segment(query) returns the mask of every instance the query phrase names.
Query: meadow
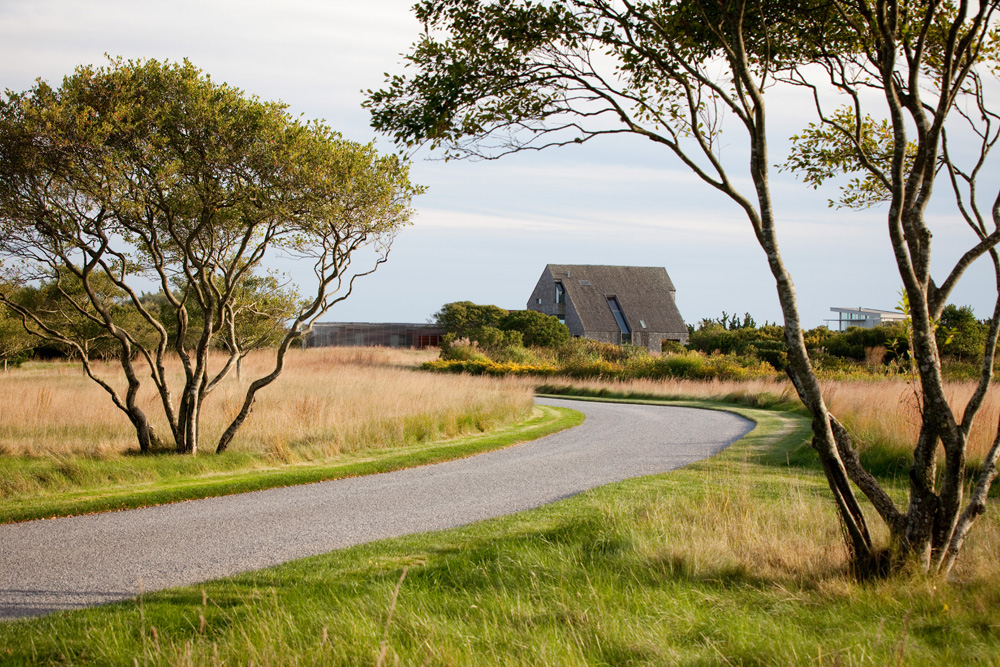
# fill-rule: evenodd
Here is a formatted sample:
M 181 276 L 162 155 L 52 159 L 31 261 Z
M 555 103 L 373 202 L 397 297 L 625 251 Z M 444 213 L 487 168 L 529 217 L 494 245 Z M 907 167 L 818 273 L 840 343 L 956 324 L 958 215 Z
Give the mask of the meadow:
M 457 382 L 411 371 L 413 365 L 434 357 L 434 352 L 367 348 L 328 348 L 291 351 L 286 370 L 273 385 L 261 392 L 252 415 L 231 446 L 236 451 L 302 456 L 326 456 L 441 436 L 449 437 L 526 417 L 531 401 L 530 389 L 512 389 L 508 383 L 466 377 Z M 0 455 L 115 457 L 136 449 L 135 436 L 124 416 L 104 393 L 72 362 L 31 362 L 0 375 L 0 392 L 6 398 L 0 405 Z M 201 426 L 203 453 L 211 453 L 220 434 L 239 410 L 248 381 L 269 371 L 273 355 L 264 350 L 246 358 L 241 382 L 233 373 L 205 402 Z M 161 415 L 158 395 L 148 387 L 140 396 L 140 405 L 149 415 Z M 112 362 L 98 364 L 98 373 L 120 387 L 124 385 L 119 368 Z M 154 427 L 169 440 L 167 421 L 154 419 Z M 182 368 L 176 360 L 172 370 L 175 387 L 180 384 Z
M 202 421 L 203 450 L 196 456 L 165 453 L 139 457 L 132 427 L 103 391 L 71 363 L 31 363 L 0 375 L 0 507 L 0 522 L 123 508 L 385 471 L 469 455 L 549 433 L 577 423 L 577 418 L 532 408 L 532 388 L 504 379 L 437 376 L 412 369 L 432 353 L 378 349 L 347 348 L 293 351 L 286 372 L 260 396 L 253 412 L 226 455 L 213 454 L 213 442 L 234 414 L 248 380 L 266 369 L 267 353 L 248 357 L 242 381 L 230 377 L 206 402 Z M 159 407 L 154 391 L 140 396 L 147 414 L 156 415 Z M 102 368 L 109 379 L 121 382 L 112 364 Z M 165 419 L 155 424 L 161 433 L 167 433 Z
M 808 421 L 787 385 L 781 381 L 563 380 L 544 378 L 548 391 L 676 402 L 737 412 L 757 421 L 755 432 L 716 457 L 675 472 L 606 486 L 543 508 L 450 531 L 377 542 L 197 586 L 144 595 L 129 602 L 0 625 L 0 664 L 241 665 L 1000 665 L 1000 583 L 996 576 L 996 554 L 1000 552 L 1000 512 L 994 503 L 975 528 L 953 573 L 945 580 L 904 573 L 886 580 L 854 580 L 824 478 L 808 445 Z M 917 427 L 912 389 L 905 381 L 831 381 L 824 386 L 833 411 L 853 429 L 869 460 L 891 462 L 875 469 L 901 501 L 905 496 L 905 444 Z M 421 360 L 409 353 L 328 351 L 366 376 L 384 370 L 482 390 L 530 397 L 539 378 L 504 379 L 414 373 L 405 366 Z M 992 395 L 974 447 L 981 456 L 1000 409 Z M 248 437 L 242 447 L 275 456 L 266 436 Z M 301 435 L 286 446 L 306 457 L 320 445 Z M 957 402 L 965 399 L 971 386 L 957 382 L 949 388 Z M 96 456 L 79 443 L 64 456 Z M 137 457 L 97 453 L 117 462 Z M 277 396 L 292 411 L 296 398 Z

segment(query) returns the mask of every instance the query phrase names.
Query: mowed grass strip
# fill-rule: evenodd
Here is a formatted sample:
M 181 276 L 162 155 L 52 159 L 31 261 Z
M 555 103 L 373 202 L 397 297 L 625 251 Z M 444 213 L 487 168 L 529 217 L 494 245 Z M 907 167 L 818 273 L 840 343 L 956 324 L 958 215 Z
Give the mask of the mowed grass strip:
M 824 477 L 816 466 L 807 465 L 808 422 L 800 415 L 760 410 L 734 409 L 760 424 L 749 436 L 712 459 L 669 473 L 606 486 L 539 509 L 448 531 L 377 542 L 197 586 L 143 595 L 130 602 L 0 625 L 0 660 L 11 664 L 142 665 L 582 665 L 993 665 L 1000 654 L 1000 586 L 994 574 L 1000 519 L 994 507 L 978 528 L 951 582 L 904 576 L 889 581 L 858 583 L 846 575 L 846 556 Z
M 156 479 L 117 486 L 106 486 L 7 500 L 0 507 L 0 523 L 125 509 L 373 474 L 458 459 L 540 438 L 582 423 L 583 413 L 567 409 L 537 406 L 526 421 L 498 429 L 488 434 L 402 447 L 367 451 L 362 454 L 343 454 L 324 461 L 274 465 L 262 469 L 259 457 L 245 453 L 224 454 L 225 460 L 215 461 L 213 454 L 199 460 L 209 459 L 208 470 L 197 473 L 198 460 L 172 455 L 120 458 L 108 461 L 79 458 L 56 463 L 63 475 L 102 478 L 101 472 L 85 468 L 114 467 L 120 476 L 122 467 L 141 466 Z M 0 475 L 9 474 L 13 467 L 39 465 L 30 459 L 0 459 Z M 50 460 L 41 465 L 54 465 Z

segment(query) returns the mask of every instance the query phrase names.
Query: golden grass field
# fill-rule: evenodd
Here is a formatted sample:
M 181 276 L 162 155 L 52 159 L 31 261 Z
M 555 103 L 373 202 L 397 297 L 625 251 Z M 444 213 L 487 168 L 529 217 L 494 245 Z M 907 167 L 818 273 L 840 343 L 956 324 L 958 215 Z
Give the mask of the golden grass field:
M 910 451 L 918 436 L 920 420 L 919 408 L 914 385 L 902 379 L 874 379 L 870 380 L 843 380 L 822 382 L 829 410 L 849 428 L 859 448 L 875 444 Z M 741 381 L 711 380 L 707 381 L 670 379 L 609 381 L 549 378 L 545 383 L 556 386 L 570 386 L 595 390 L 606 389 L 613 392 L 646 394 L 670 397 L 715 398 L 768 393 L 778 396 L 794 397 L 794 390 L 787 380 L 760 379 Z M 1000 391 L 993 389 L 989 393 L 972 429 L 968 454 L 970 460 L 981 460 L 990 448 L 996 435 L 1000 416 Z M 975 389 L 974 382 L 952 382 L 945 385 L 952 407 L 957 410 L 957 417 L 961 419 L 964 408 Z
M 291 351 L 283 375 L 259 393 L 254 409 L 230 449 L 265 451 L 281 456 L 316 457 L 484 430 L 524 418 L 531 411 L 532 388 L 506 380 L 466 376 L 447 376 L 415 371 L 412 366 L 434 357 L 437 353 L 370 348 L 329 348 Z M 21 456 L 78 455 L 106 457 L 136 449 L 134 429 L 104 391 L 82 373 L 77 363 L 31 363 L 0 375 L 0 454 Z M 248 382 L 270 370 L 273 355 L 265 351 L 249 356 L 245 362 L 243 383 L 231 376 L 204 402 L 201 451 L 213 451 L 218 437 L 238 411 Z M 158 395 L 149 387 L 141 396 L 141 404 L 163 438 L 170 438 Z M 121 374 L 114 364 L 99 365 L 102 375 L 121 383 Z M 181 366 L 175 365 L 175 388 L 180 386 Z
M 291 351 L 284 375 L 260 393 L 252 414 L 231 448 L 285 454 L 293 449 L 301 456 L 323 456 L 491 428 L 526 416 L 538 380 L 528 377 L 504 379 L 416 372 L 412 367 L 436 357 L 437 351 L 394 350 L 385 348 L 327 348 Z M 126 419 L 103 392 L 72 363 L 31 363 L 0 375 L 0 454 L 36 456 L 72 454 L 109 457 L 135 448 L 134 435 Z M 828 381 L 823 385 L 830 410 L 848 426 L 860 448 L 874 444 L 904 450 L 911 448 L 919 430 L 919 409 L 913 385 L 904 380 L 879 379 L 868 381 Z M 547 384 L 675 397 L 710 398 L 767 393 L 793 398 L 788 381 L 760 379 L 747 381 L 645 380 L 616 381 L 546 378 Z M 231 376 L 204 402 L 202 451 L 213 450 L 215 440 L 237 411 L 249 380 L 268 371 L 272 356 L 264 350 L 247 358 L 242 382 Z M 969 460 L 981 459 L 992 444 L 1000 415 L 1000 393 L 991 391 L 972 431 Z M 157 395 L 149 388 L 142 395 L 142 404 L 161 434 L 169 435 Z M 948 384 L 952 404 L 961 411 L 975 387 L 972 382 Z M 113 363 L 99 365 L 102 374 L 121 383 L 121 374 Z M 180 385 L 180 365 L 175 366 L 175 387 Z

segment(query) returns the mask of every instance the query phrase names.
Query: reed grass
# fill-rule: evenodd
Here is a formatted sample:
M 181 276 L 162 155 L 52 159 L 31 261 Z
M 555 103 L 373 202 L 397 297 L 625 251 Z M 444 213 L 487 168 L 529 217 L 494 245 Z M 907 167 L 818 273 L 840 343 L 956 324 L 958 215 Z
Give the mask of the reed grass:
M 231 446 L 232 451 L 272 453 L 280 457 L 306 459 L 486 430 L 526 416 L 531 406 L 531 390 L 503 380 L 470 377 L 448 378 L 415 372 L 411 367 L 431 357 L 433 353 L 370 348 L 325 348 L 291 351 L 285 372 L 269 387 L 261 392 L 252 414 Z M 30 457 L 68 456 L 115 457 L 136 449 L 134 432 L 126 418 L 110 401 L 108 395 L 71 363 L 35 363 L 0 375 L 0 455 Z M 218 437 L 238 411 L 249 380 L 268 372 L 272 354 L 262 351 L 246 358 L 243 382 L 232 375 L 208 398 L 203 408 L 201 450 L 211 452 Z M 149 386 L 140 394 L 140 403 L 162 436 L 169 438 L 169 430 L 157 395 Z M 113 363 L 99 364 L 99 372 L 115 385 L 123 386 L 123 376 Z M 176 361 L 169 370 L 174 387 L 180 386 L 182 368 Z
M 44 505 L 45 516 L 61 515 L 83 506 L 89 511 L 109 508 L 119 492 L 130 494 L 127 507 L 199 496 L 196 487 L 214 495 L 273 486 L 277 468 L 295 470 L 286 483 L 315 481 L 304 468 L 340 468 L 357 460 L 340 460 L 373 452 L 390 452 L 397 468 L 428 453 L 410 454 L 396 450 L 489 432 L 525 421 L 532 413 L 532 389 L 506 379 L 431 375 L 412 368 L 433 353 L 361 348 L 294 350 L 285 373 L 259 396 L 256 408 L 226 455 L 213 454 L 214 441 L 232 418 L 249 379 L 267 370 L 267 354 L 252 355 L 246 362 L 243 382 L 230 377 L 205 404 L 202 426 L 202 456 L 139 456 L 130 424 L 99 387 L 80 373 L 78 366 L 66 363 L 35 363 L 0 375 L 0 475 L 0 495 L 7 509 L 19 505 L 11 517 L 35 517 Z M 159 411 L 158 397 L 148 390 L 141 398 L 150 415 Z M 113 365 L 101 367 L 112 381 L 122 382 Z M 169 432 L 162 418 L 157 425 L 163 435 Z M 513 431 L 506 439 L 516 441 Z
M 821 382 L 829 410 L 847 426 L 863 454 L 900 461 L 911 455 L 919 434 L 920 420 L 919 403 L 912 383 L 902 379 L 885 378 L 872 380 L 829 380 Z M 624 380 L 582 380 L 551 377 L 545 380 L 546 386 L 562 391 L 584 391 L 593 395 L 667 398 L 672 399 L 697 398 L 763 406 L 799 402 L 789 381 L 778 379 L 757 379 L 740 381 L 720 380 L 646 379 Z M 975 463 L 981 461 L 992 445 L 1000 418 L 1000 390 L 993 388 L 988 394 L 971 431 L 968 452 L 969 461 Z M 973 381 L 946 382 L 946 394 L 959 419 L 976 387 Z

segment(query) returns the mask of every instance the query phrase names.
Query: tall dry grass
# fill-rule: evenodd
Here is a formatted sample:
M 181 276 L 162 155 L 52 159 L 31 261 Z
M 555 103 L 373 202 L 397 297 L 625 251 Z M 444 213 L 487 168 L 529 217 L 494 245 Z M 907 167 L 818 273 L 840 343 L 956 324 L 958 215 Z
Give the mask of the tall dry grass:
M 821 384 L 830 411 L 848 427 L 860 447 L 882 446 L 898 452 L 911 451 L 919 433 L 920 415 L 914 385 L 903 379 L 880 379 L 871 381 L 851 380 L 826 381 Z M 572 387 L 625 394 L 630 393 L 675 398 L 734 399 L 766 395 L 795 401 L 795 393 L 789 381 L 778 379 L 758 379 L 742 381 L 665 379 L 659 380 L 585 380 L 550 378 L 545 383 L 552 386 Z M 992 446 L 1000 419 L 1000 386 L 990 390 L 971 431 L 968 455 L 970 461 L 981 460 Z M 945 392 L 959 420 L 976 386 L 974 382 L 947 382 Z
M 824 394 L 832 413 L 842 420 L 862 446 L 878 445 L 911 451 L 919 435 L 920 421 L 919 401 L 912 384 L 903 380 L 891 380 L 867 381 L 845 381 L 824 383 Z M 982 460 L 992 445 L 1000 416 L 1000 388 L 994 386 L 989 392 L 972 428 L 968 450 L 968 460 Z M 976 386 L 974 382 L 948 382 L 945 388 L 949 403 L 960 421 Z
M 502 379 L 446 376 L 414 371 L 411 367 L 433 357 L 435 353 L 368 348 L 329 348 L 291 351 L 284 374 L 260 393 L 253 412 L 230 449 L 269 452 L 284 458 L 313 458 L 379 447 L 388 447 L 489 429 L 526 416 L 531 408 L 531 388 Z M 131 425 L 102 389 L 82 374 L 78 364 L 46 362 L 0 374 L 0 454 L 30 456 L 63 455 L 113 456 L 137 448 Z M 201 430 L 201 451 L 212 451 L 219 436 L 238 411 L 248 382 L 269 371 L 273 356 L 264 351 L 246 358 L 242 383 L 233 376 L 224 381 L 205 402 Z M 158 395 L 148 386 L 139 398 L 161 436 L 170 438 Z M 101 374 L 119 387 L 124 384 L 120 371 L 113 363 L 99 366 Z M 183 372 L 178 362 L 170 370 L 174 387 L 179 387 Z
M 794 395 L 791 385 L 787 381 L 765 378 L 746 380 L 725 380 L 721 379 L 697 380 L 669 378 L 657 379 L 617 379 L 611 380 L 550 377 L 544 380 L 546 385 L 567 388 L 572 387 L 595 391 L 605 390 L 614 393 L 628 393 L 673 398 L 721 399 L 732 396 L 769 394 L 778 397 L 790 397 Z M 532 382 L 526 378 L 524 382 Z M 539 383 L 536 379 L 533 384 Z

